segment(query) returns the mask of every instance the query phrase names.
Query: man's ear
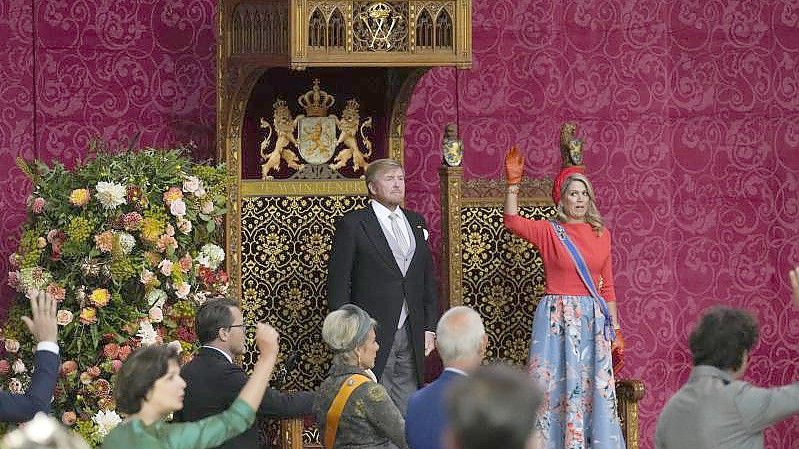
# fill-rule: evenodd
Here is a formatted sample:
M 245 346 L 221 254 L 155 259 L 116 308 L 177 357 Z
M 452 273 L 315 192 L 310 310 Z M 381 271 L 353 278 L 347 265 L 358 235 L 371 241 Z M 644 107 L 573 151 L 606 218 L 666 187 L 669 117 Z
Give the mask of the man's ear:
M 372 187 L 374 185 L 370 182 L 368 183 L 367 184 L 367 189 L 369 196 L 375 195 L 374 194 Z
M 219 340 L 224 342 L 227 341 L 229 334 L 228 330 L 224 328 L 220 328 L 217 332 L 217 337 Z

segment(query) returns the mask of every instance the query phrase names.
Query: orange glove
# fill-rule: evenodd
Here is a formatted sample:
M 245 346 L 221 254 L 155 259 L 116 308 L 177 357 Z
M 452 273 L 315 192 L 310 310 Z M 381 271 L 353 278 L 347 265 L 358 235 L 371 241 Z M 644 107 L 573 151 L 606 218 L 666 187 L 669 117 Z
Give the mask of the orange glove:
M 624 365 L 624 357 L 625 343 L 620 329 L 615 330 L 616 339 L 613 341 L 611 349 L 612 355 L 613 370 L 614 374 L 619 372 Z
M 524 158 L 520 151 L 514 146 L 506 153 L 505 162 L 505 168 L 507 184 L 512 185 L 519 184 L 521 181 L 524 165 Z

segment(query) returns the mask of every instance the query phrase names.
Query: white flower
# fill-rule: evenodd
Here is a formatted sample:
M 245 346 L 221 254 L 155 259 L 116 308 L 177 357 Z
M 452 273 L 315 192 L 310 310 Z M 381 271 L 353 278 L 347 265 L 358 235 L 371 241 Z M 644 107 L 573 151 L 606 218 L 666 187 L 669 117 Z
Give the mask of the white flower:
M 140 327 L 136 335 L 137 337 L 141 338 L 141 346 L 149 346 L 157 343 L 158 335 L 150 322 L 143 319 L 140 323 Z
M 214 212 L 214 203 L 211 201 L 206 201 L 201 204 L 201 206 L 200 211 L 204 214 L 208 215 Z
M 65 309 L 61 309 L 57 311 L 56 319 L 58 325 L 64 326 L 72 322 L 74 317 L 72 312 Z
M 155 323 L 159 323 L 163 321 L 163 313 L 162 309 L 158 306 L 154 306 L 149 310 L 148 314 L 150 321 Z
M 167 259 L 163 259 L 159 264 L 159 268 L 161 272 L 164 276 L 170 276 L 172 271 L 173 266 L 173 262 Z
M 202 181 L 195 176 L 189 176 L 183 183 L 182 188 L 184 192 L 193 193 L 200 189 L 202 185 Z
M 197 258 L 198 263 L 213 270 L 217 269 L 220 264 L 224 261 L 225 255 L 224 250 L 220 247 L 212 243 L 208 243 L 201 248 L 200 253 Z
M 163 290 L 159 289 L 154 289 L 145 295 L 145 299 L 149 305 L 153 306 L 162 307 L 167 299 L 167 294 Z
M 175 231 L 174 227 L 170 224 L 167 224 L 164 233 L 168 236 L 172 237 L 175 235 Z
M 97 426 L 97 432 L 99 436 L 104 437 L 108 435 L 112 429 L 114 429 L 118 424 L 122 422 L 122 418 L 114 411 L 108 410 L 100 410 L 91 418 Z
M 191 221 L 181 217 L 178 217 L 177 222 L 178 229 L 179 229 L 181 233 L 185 234 L 189 234 L 192 230 L 192 225 Z
M 199 291 L 192 295 L 191 299 L 199 306 L 203 305 L 207 300 L 206 295 L 206 293 L 202 291 Z
M 201 186 L 198 190 L 194 192 L 194 194 L 196 197 L 201 199 L 205 197 L 207 193 L 206 193 L 205 189 Z
M 156 278 L 153 272 L 150 271 L 144 268 L 140 274 L 140 282 L 145 285 L 153 284 L 155 282 Z
M 185 282 L 181 282 L 175 286 L 175 293 L 177 298 L 181 299 L 185 299 L 188 295 L 190 291 L 190 286 L 189 284 Z
M 20 348 L 20 342 L 14 339 L 6 339 L 5 342 L 5 350 L 11 353 L 16 353 L 18 352 Z
M 16 359 L 12 366 L 12 369 L 15 374 L 19 374 L 27 372 L 27 369 L 24 363 L 21 359 Z
M 131 234 L 124 232 L 118 232 L 117 236 L 119 240 L 120 246 L 124 254 L 130 254 L 134 248 L 136 243 L 135 239 Z
M 101 181 L 96 184 L 97 198 L 100 203 L 107 209 L 113 209 L 122 204 L 126 204 L 126 190 L 125 186 L 119 184 Z
M 185 216 L 186 212 L 186 204 L 182 199 L 177 199 L 172 202 L 170 206 L 170 211 L 173 216 L 180 217 Z
M 168 347 L 174 347 L 176 350 L 177 354 L 179 354 L 181 353 L 183 348 L 182 347 L 181 343 L 177 340 L 174 340 L 167 344 Z
M 15 394 L 19 394 L 23 393 L 23 388 L 22 383 L 19 379 L 15 378 L 10 378 L 9 381 L 9 387 L 8 387 L 10 392 Z

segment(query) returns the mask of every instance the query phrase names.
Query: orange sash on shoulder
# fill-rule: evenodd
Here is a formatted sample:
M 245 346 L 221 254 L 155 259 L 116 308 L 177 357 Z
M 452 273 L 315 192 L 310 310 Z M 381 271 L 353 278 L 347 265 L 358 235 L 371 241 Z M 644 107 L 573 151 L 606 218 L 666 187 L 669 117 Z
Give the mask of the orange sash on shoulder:
M 345 406 L 352 393 L 361 385 L 370 380 L 367 376 L 359 374 L 353 374 L 345 380 L 333 401 L 327 413 L 325 431 L 324 442 L 326 449 L 332 449 L 336 438 L 337 430 L 342 413 Z

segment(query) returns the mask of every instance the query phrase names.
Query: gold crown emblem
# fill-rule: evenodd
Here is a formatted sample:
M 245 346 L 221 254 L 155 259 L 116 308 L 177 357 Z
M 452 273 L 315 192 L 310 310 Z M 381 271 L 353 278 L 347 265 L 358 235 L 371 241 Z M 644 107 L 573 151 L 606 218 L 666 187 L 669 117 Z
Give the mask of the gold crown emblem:
M 319 79 L 315 79 L 312 90 L 310 90 L 298 98 L 298 104 L 305 109 L 307 117 L 326 117 L 328 109 L 335 103 L 335 97 L 320 89 L 320 85 Z
M 384 3 L 376 3 L 369 6 L 367 10 L 369 17 L 373 19 L 385 19 L 391 14 L 392 10 L 391 5 Z

